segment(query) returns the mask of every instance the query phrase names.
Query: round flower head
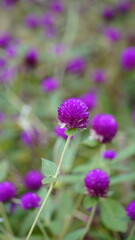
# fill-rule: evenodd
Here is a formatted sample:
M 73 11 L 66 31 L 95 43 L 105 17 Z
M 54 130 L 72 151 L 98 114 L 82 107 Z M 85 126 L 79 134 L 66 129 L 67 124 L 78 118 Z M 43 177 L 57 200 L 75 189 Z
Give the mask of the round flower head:
M 4 5 L 7 7 L 12 7 L 18 2 L 20 1 L 18 0 L 4 0 Z
M 130 10 L 131 6 L 131 2 L 128 0 L 129 1 L 125 0 L 126 1 L 121 0 L 118 4 L 116 8 L 117 8 L 117 12 L 121 14 L 125 14 L 126 13 Z
M 38 143 L 39 139 L 39 132 L 36 130 L 38 129 L 32 128 L 30 129 L 26 131 L 26 130 L 22 132 L 21 137 L 22 142 L 27 145 L 33 145 Z
M 63 102 L 58 109 L 58 119 L 63 127 L 65 127 L 69 129 L 75 128 L 76 129 L 81 129 L 86 128 L 88 124 L 88 120 L 89 116 L 88 108 L 84 102 L 79 99 L 75 98 L 70 98 Z
M 91 91 L 87 93 L 83 95 L 82 95 L 80 99 L 86 104 L 89 110 L 91 110 L 95 108 L 97 104 L 97 95 L 95 91 Z
M 59 83 L 57 79 L 52 77 L 47 77 L 49 78 L 45 78 L 42 82 L 42 89 L 46 92 L 50 92 L 54 91 L 59 87 Z
M 126 212 L 128 216 L 129 216 L 131 220 L 135 221 L 135 201 L 133 201 L 129 203 L 126 208 Z
M 119 29 L 112 27 L 108 27 L 105 31 L 104 33 L 105 35 L 108 39 L 109 40 L 112 42 L 114 42 L 119 41 L 121 37 L 121 33 L 120 33 Z
M 0 36 L 0 48 L 7 48 L 12 41 L 12 38 L 10 34 L 8 33 L 1 33 Z
M 17 189 L 13 183 L 8 181 L 6 181 L 1 183 L 0 184 L 0 200 L 1 202 L 5 202 L 9 201 L 16 196 L 17 190 Z
M 110 159 L 110 160 L 114 159 L 117 155 L 117 153 L 113 150 L 106 150 L 103 154 L 103 158 L 106 159 Z
M 67 128 L 62 128 L 59 126 L 58 125 L 55 129 L 55 132 L 56 136 L 60 137 L 64 139 L 67 139 L 68 136 L 65 134 L 65 130 L 66 132 Z
M 67 65 L 67 68 L 66 68 L 68 72 L 75 74 L 82 74 L 85 70 L 86 62 L 84 58 L 82 57 L 77 57 L 75 58 L 70 60 Z
M 135 47 L 129 47 L 125 49 L 124 49 L 122 53 L 121 52 L 121 56 L 120 58 L 121 64 L 123 68 L 123 69 L 128 70 L 130 70 L 135 69 Z
M 41 198 L 35 193 L 29 192 L 27 193 L 26 193 L 21 197 L 20 202 L 21 207 L 25 210 L 36 208 L 40 206 L 40 204 Z
M 96 69 L 92 72 L 92 76 L 91 76 L 93 81 L 96 83 L 104 83 L 106 80 L 106 74 L 104 70 L 102 69 Z
M 36 191 L 36 190 L 40 189 L 41 185 L 42 187 L 42 183 L 43 175 L 41 174 L 42 173 L 36 170 L 32 170 L 30 171 L 26 174 L 26 175 L 24 179 L 25 186 L 30 190 Z
M 29 49 L 25 56 L 25 57 L 24 61 L 26 66 L 30 68 L 33 68 L 37 66 L 38 62 L 38 53 L 37 49 Z
M 51 3 L 51 8 L 54 12 L 59 13 L 63 12 L 64 8 L 63 2 L 60 0 L 53 0 Z
M 91 122 L 91 124 L 93 132 L 93 137 L 97 140 L 103 143 L 105 143 L 109 142 L 113 139 L 116 134 L 118 129 L 118 125 L 116 120 L 113 115 L 107 114 L 96 114 L 98 115 L 94 116 Z
M 110 179 L 108 174 L 104 171 L 100 169 L 95 169 L 90 171 L 89 171 L 84 180 L 86 188 L 88 192 L 91 197 L 106 197 L 107 195 L 107 191 L 108 193 L 109 187 Z
M 114 19 L 116 15 L 116 12 L 115 8 L 112 7 L 112 6 L 108 6 L 104 8 L 102 14 L 102 16 L 105 20 L 110 21 Z
M 35 28 L 39 27 L 39 22 L 40 24 L 39 20 L 39 16 L 38 16 L 34 14 L 31 14 L 27 15 L 25 19 L 25 23 L 27 27 L 35 29 Z

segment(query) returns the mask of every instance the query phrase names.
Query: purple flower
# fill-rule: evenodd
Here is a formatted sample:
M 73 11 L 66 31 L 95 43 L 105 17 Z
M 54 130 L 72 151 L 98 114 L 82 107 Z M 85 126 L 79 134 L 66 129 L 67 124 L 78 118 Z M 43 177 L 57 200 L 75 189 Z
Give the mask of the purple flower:
M 27 145 L 33 145 L 38 143 L 39 139 L 39 133 L 37 129 L 33 128 L 30 129 L 26 131 L 26 130 L 22 132 L 21 137 L 22 142 Z
M 92 80 L 96 83 L 104 83 L 106 81 L 107 77 L 105 71 L 102 69 L 95 69 L 92 73 L 91 78 L 92 76 Z
M 111 41 L 114 42 L 119 41 L 121 37 L 121 33 L 120 33 L 119 29 L 113 27 L 109 27 L 105 29 L 107 30 L 104 31 L 105 36 Z
M 39 27 L 39 22 L 40 24 L 39 18 L 40 17 L 34 14 L 30 14 L 28 15 L 27 15 L 25 19 L 25 23 L 27 27 L 35 29 L 35 28 Z
M 64 139 L 67 139 L 68 136 L 65 134 L 65 130 L 66 132 L 67 128 L 62 128 L 59 126 L 58 125 L 55 129 L 55 132 L 56 136 L 60 137 Z
M 46 92 L 50 92 L 54 91 L 59 87 L 59 83 L 57 79 L 53 77 L 47 77 L 49 78 L 45 78 L 42 82 L 42 89 Z
M 4 122 L 5 118 L 5 116 L 3 112 L 0 112 L 0 123 Z
M 85 184 L 87 190 L 89 195 L 92 197 L 106 197 L 107 194 L 109 189 L 110 178 L 108 174 L 104 171 L 100 169 L 96 169 L 89 171 L 84 180 Z
M 75 128 L 76 129 L 81 129 L 86 128 L 88 124 L 88 120 L 89 116 L 88 108 L 84 102 L 79 99 L 75 98 L 71 98 L 66 100 L 60 105 L 60 106 L 58 109 L 58 119 L 63 127 L 65 127 L 69 129 Z
M 1 33 L 0 36 L 0 48 L 7 48 L 9 46 L 13 39 L 12 38 L 10 34 L 8 33 Z
M 18 2 L 20 1 L 18 0 L 4 0 L 4 5 L 7 7 L 12 7 Z
M 17 70 L 15 68 L 7 67 L 9 68 L 4 68 L 0 73 L 0 82 L 6 83 L 10 83 L 16 76 Z
M 113 150 L 106 150 L 103 154 L 103 158 L 112 160 L 113 159 L 117 156 L 117 153 Z
M 89 110 L 90 110 L 94 109 L 97 105 L 97 96 L 96 91 L 92 90 L 87 93 L 81 96 L 80 98 L 87 106 Z
M 4 181 L 6 182 L 1 182 L 0 185 L 0 200 L 1 202 L 5 202 L 9 201 L 16 196 L 17 190 L 17 189 L 13 183 L 8 181 Z
M 4 58 L 0 57 L 0 69 L 3 69 L 6 65 L 7 62 L 6 61 Z
M 30 68 L 35 68 L 37 66 L 38 62 L 38 53 L 37 49 L 31 48 L 33 49 L 29 49 L 25 56 L 25 57 L 24 61 L 26 66 Z
M 115 8 L 111 6 L 108 6 L 104 8 L 102 14 L 102 16 L 104 19 L 109 21 L 114 19 L 116 15 L 116 11 Z
M 51 3 L 51 8 L 54 12 L 59 13 L 63 12 L 64 10 L 64 5 L 62 1 L 60 0 L 53 0 Z
M 117 12 L 121 14 L 125 14 L 126 13 L 130 10 L 131 6 L 131 2 L 128 0 L 129 1 L 125 0 L 126 1 L 123 0 L 122 2 L 122 0 L 117 4 L 116 9 L 117 7 Z
M 48 27 L 53 26 L 54 22 L 54 17 L 52 13 L 48 12 L 43 15 L 41 17 L 40 21 L 42 26 L 44 27 Z
M 127 216 L 129 216 L 131 220 L 135 221 L 135 201 L 130 202 L 127 206 L 126 209 Z
M 29 193 L 25 193 L 21 198 L 20 201 L 21 201 L 20 203 L 21 207 L 25 210 L 36 208 L 40 206 L 40 203 L 41 199 L 37 194 L 32 192 L 27 192 Z
M 32 170 L 28 172 L 25 177 L 24 180 L 25 185 L 29 190 L 36 191 L 41 188 L 42 184 L 42 181 L 43 177 L 42 173 L 36 170 Z
M 67 67 L 68 68 L 66 68 L 68 72 L 72 73 L 73 74 L 81 74 L 85 71 L 86 63 L 85 59 L 82 57 L 77 57 L 72 59 L 68 62 Z
M 94 137 L 95 139 L 103 143 L 105 143 L 109 142 L 113 139 L 117 132 L 118 128 L 118 124 L 116 120 L 113 115 L 107 114 L 98 114 L 94 116 L 91 122 L 92 129 L 94 133 L 95 136 Z
M 120 61 L 123 68 L 123 69 L 127 70 L 131 70 L 135 69 L 135 47 L 129 47 L 125 49 L 124 49 L 121 54 Z

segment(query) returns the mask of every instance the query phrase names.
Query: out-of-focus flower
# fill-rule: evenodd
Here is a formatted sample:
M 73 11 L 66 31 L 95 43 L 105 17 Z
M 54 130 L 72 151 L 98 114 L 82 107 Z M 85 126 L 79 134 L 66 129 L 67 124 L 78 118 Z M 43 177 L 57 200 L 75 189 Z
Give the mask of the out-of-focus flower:
M 0 185 L 0 200 L 1 202 L 5 202 L 9 201 L 16 196 L 17 190 L 16 186 L 11 182 L 7 181 L 3 182 L 1 182 Z
M 6 66 L 7 62 L 5 59 L 5 58 L 0 57 L 0 70 L 4 68 Z
M 27 145 L 34 145 L 38 143 L 39 139 L 39 133 L 37 129 L 35 128 L 30 128 L 30 129 L 26 131 L 26 130 L 22 132 L 21 137 L 22 142 Z
M 39 16 L 38 16 L 34 14 L 30 14 L 26 16 L 25 19 L 25 23 L 27 27 L 35 29 L 36 28 L 40 26 L 40 21 Z
M 57 79 L 53 77 L 47 77 L 49 78 L 45 78 L 42 82 L 42 87 L 43 91 L 48 92 L 52 92 L 59 88 L 59 83 Z
M 94 109 L 97 105 L 97 92 L 94 90 L 92 90 L 87 93 L 81 96 L 80 98 L 87 106 L 89 110 L 90 110 Z
M 60 0 L 52 0 L 50 6 L 53 11 L 57 13 L 59 13 L 63 12 L 65 7 L 64 8 L 64 3 Z
M 106 143 L 111 141 L 115 136 L 117 132 L 118 128 L 118 124 L 114 116 L 113 116 L 109 114 L 98 114 L 94 116 L 91 122 L 92 131 L 93 137 L 94 139 L 99 141 L 103 143 Z
M 0 123 L 4 122 L 5 118 L 5 116 L 3 112 L 0 112 Z
M 39 207 L 40 205 L 41 198 L 35 193 L 31 192 L 27 192 L 29 193 L 26 193 L 21 197 L 20 202 L 21 207 L 25 210 L 32 209 Z
M 102 69 L 96 69 L 92 72 L 91 76 L 92 80 L 96 83 L 104 83 L 106 81 L 107 77 L 105 71 Z
M 58 109 L 58 119 L 60 123 L 63 127 L 65 127 L 69 129 L 75 128 L 76 129 L 81 129 L 86 128 L 88 124 L 88 120 L 89 116 L 88 108 L 84 102 L 79 99 L 75 98 L 72 98 L 65 100 L 60 106 Z
M 62 128 L 59 126 L 58 125 L 55 129 L 55 132 L 56 136 L 66 139 L 67 139 L 68 136 L 65 134 L 65 130 L 66 132 L 67 128 Z
M 17 70 L 15 68 L 7 67 L 9 68 L 5 68 L 1 71 L 0 72 L 0 82 L 5 83 L 9 83 L 13 81 L 16 76 Z
M 83 74 L 85 70 L 86 64 L 86 60 L 82 57 L 76 57 L 68 61 L 66 69 L 67 71 L 73 74 Z
M 116 9 L 112 6 L 107 6 L 103 9 L 102 14 L 102 16 L 105 20 L 110 21 L 114 19 L 116 15 Z
M 42 173 L 36 170 L 32 170 L 28 172 L 25 177 L 24 180 L 25 185 L 29 190 L 36 191 L 40 189 L 42 185 L 42 181 L 43 177 Z
M 123 68 L 123 69 L 127 70 L 131 70 L 135 69 L 135 47 L 129 47 L 125 49 L 124 49 L 121 54 L 120 61 Z
M 113 150 L 105 150 L 107 151 L 103 152 L 103 155 L 102 155 L 104 159 L 109 159 L 110 160 L 114 159 L 117 155 L 117 153 Z
M 131 1 L 127 0 L 122 0 L 119 2 L 118 3 L 116 7 L 118 13 L 123 14 L 127 13 L 130 9 L 131 7 Z
M 111 41 L 114 42 L 119 41 L 121 37 L 121 34 L 119 29 L 114 27 L 109 27 L 105 29 L 104 33 L 107 38 Z
M 48 13 L 43 14 L 40 19 L 40 22 L 43 27 L 49 26 L 49 27 L 53 25 L 55 20 L 54 15 L 50 12 L 46 12 Z
M 0 33 L 0 48 L 4 48 L 4 49 L 8 47 L 11 43 L 13 39 L 11 35 L 8 33 Z
M 127 216 L 129 216 L 131 220 L 135 221 L 135 201 L 130 202 L 127 206 L 126 209 Z
M 89 195 L 92 197 L 106 197 L 109 189 L 110 179 L 109 175 L 104 171 L 100 169 L 95 169 L 90 171 L 89 171 L 84 180 L 85 184 L 87 190 Z
M 3 0 L 3 4 L 7 7 L 12 7 L 18 2 L 20 1 L 18 0 Z
M 35 68 L 37 66 L 38 62 L 38 50 L 34 48 L 30 49 L 29 49 L 26 54 L 24 60 L 25 65 L 30 68 Z

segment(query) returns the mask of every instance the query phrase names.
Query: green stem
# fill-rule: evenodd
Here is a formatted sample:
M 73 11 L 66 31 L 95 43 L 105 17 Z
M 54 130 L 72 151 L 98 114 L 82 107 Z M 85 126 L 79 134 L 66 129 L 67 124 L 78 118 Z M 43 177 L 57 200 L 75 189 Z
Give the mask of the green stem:
M 128 237 L 127 236 L 127 240 L 131 240 L 133 235 L 135 231 L 135 222 L 132 226 L 131 230 Z
M 4 220 L 4 224 L 7 231 L 9 233 L 13 236 L 14 235 L 10 224 L 7 216 L 5 210 L 4 206 L 2 202 L 0 202 L 0 208 L 1 214 Z
M 90 227 L 92 223 L 93 218 L 96 210 L 96 204 L 92 209 L 88 220 L 86 225 L 85 230 L 83 234 L 83 236 L 81 236 L 80 240 L 83 240 L 85 236 L 90 229 Z
M 34 221 L 26 238 L 26 240 L 29 240 L 30 237 L 36 224 L 41 213 L 48 199 L 48 198 L 50 195 L 53 189 L 55 183 L 52 183 L 49 188 L 46 196 L 40 208 Z M 59 174 L 59 173 L 62 163 L 66 150 L 70 142 L 71 136 L 68 136 L 66 143 L 61 156 L 56 172 L 54 176 L 54 178 L 57 178 Z

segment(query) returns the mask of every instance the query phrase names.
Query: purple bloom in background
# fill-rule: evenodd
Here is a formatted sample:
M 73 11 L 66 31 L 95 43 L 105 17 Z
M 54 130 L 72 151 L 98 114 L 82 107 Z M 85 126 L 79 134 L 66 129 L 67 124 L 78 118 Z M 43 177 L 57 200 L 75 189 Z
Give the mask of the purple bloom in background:
M 11 43 L 13 39 L 12 38 L 10 34 L 8 33 L 1 33 L 0 36 L 0 48 L 7 48 Z
M 22 142 L 25 144 L 30 146 L 31 145 L 37 144 L 39 140 L 39 133 L 37 129 L 33 128 L 30 129 L 26 131 L 26 130 L 22 132 L 21 137 Z
M 97 105 L 97 95 L 96 91 L 92 90 L 87 93 L 81 96 L 80 98 L 87 106 L 89 110 L 90 110 L 94 109 Z
M 116 8 L 117 8 L 118 13 L 124 14 L 128 12 L 130 10 L 131 6 L 131 2 L 129 0 L 127 1 L 128 0 L 123 1 L 125 0 L 121 1 L 117 4 Z
M 95 169 L 90 171 L 89 171 L 84 180 L 85 184 L 87 190 L 89 195 L 92 197 L 106 197 L 109 189 L 110 179 L 109 175 L 104 171 L 100 169 Z
M 117 153 L 113 150 L 105 150 L 107 151 L 103 152 L 103 158 L 106 159 L 110 159 L 110 160 L 114 159 L 117 155 Z
M 35 29 L 35 28 L 39 27 L 40 23 L 39 19 L 40 20 L 39 18 L 40 17 L 34 14 L 30 14 L 26 16 L 25 19 L 25 23 L 27 27 Z
M 10 67 L 6 68 L 4 68 L 0 73 L 0 82 L 6 83 L 10 83 L 16 76 L 17 70 L 14 68 L 10 68 L 12 67 L 8 68 Z
M 120 61 L 123 68 L 123 69 L 127 70 L 131 70 L 135 69 L 135 47 L 129 47 L 125 49 L 124 49 L 121 54 Z
M 21 200 L 20 204 L 21 206 L 24 210 L 33 209 L 39 207 L 40 205 L 41 198 L 35 193 L 31 192 L 27 192 L 29 193 L 26 193 L 21 197 L 20 202 Z
M 65 53 L 66 48 L 65 45 L 61 44 L 62 43 L 58 43 L 54 45 L 51 50 L 52 50 L 53 54 L 57 55 L 55 56 L 60 56 Z
M 85 71 L 86 63 L 85 59 L 82 57 L 78 57 L 74 58 L 68 61 L 70 62 L 67 63 L 67 68 L 66 66 L 67 71 L 73 74 L 81 74 Z
M 113 116 L 109 114 L 98 114 L 94 116 L 91 122 L 91 126 L 93 131 L 93 137 L 97 140 L 103 143 L 106 143 L 111 141 L 115 136 L 117 132 L 118 128 L 118 124 L 114 116 Z
M 104 83 L 106 81 L 107 77 L 105 71 L 102 69 L 95 69 L 92 73 L 91 78 L 92 76 L 92 80 L 96 83 Z
M 116 11 L 114 7 L 110 6 L 108 6 L 104 8 L 102 13 L 102 17 L 106 20 L 110 20 L 109 21 L 114 19 L 116 15 Z
M 126 209 L 127 216 L 129 216 L 131 220 L 135 221 L 135 201 L 130 202 L 127 206 Z
M 4 58 L 0 57 L 0 69 L 3 69 L 6 65 L 7 62 L 6 61 Z
M 60 0 L 52 0 L 51 3 L 51 5 L 50 6 L 53 11 L 57 13 L 60 13 L 64 11 L 64 3 Z
M 20 1 L 18 0 L 3 0 L 4 5 L 7 7 L 12 7 L 18 2 Z
M 44 27 L 48 26 L 49 27 L 53 25 L 54 23 L 54 19 L 55 21 L 54 16 L 52 13 L 48 12 L 43 15 L 41 17 L 40 21 L 42 26 Z
M 105 29 L 107 30 L 104 31 L 105 36 L 111 41 L 114 42 L 119 41 L 121 37 L 121 33 L 120 33 L 119 29 L 113 27 L 109 27 Z
M 3 112 L 0 112 L 0 123 L 4 122 L 5 118 L 5 116 Z
M 0 200 L 1 202 L 5 202 L 9 201 L 16 196 L 17 190 L 16 186 L 11 182 L 7 181 L 3 182 L 1 182 L 0 185 Z
M 42 184 L 42 181 L 43 177 L 42 173 L 36 170 L 32 170 L 28 172 L 25 177 L 24 180 L 25 185 L 29 190 L 36 191 L 41 188 Z
M 53 77 L 47 77 L 49 78 L 45 78 L 42 82 L 42 89 L 46 92 L 52 92 L 59 88 L 59 83 L 57 79 Z
M 31 49 L 29 49 L 26 54 L 24 60 L 26 66 L 30 68 L 35 68 L 37 66 L 38 62 L 38 50 L 33 48 Z
M 61 126 L 65 127 L 69 129 L 75 128 L 76 129 L 81 129 L 86 128 L 88 124 L 88 120 L 89 116 L 88 108 L 84 102 L 79 99 L 75 98 L 72 98 L 65 100 L 60 106 L 58 109 L 58 119 L 61 125 Z
M 55 129 L 55 132 L 56 136 L 60 137 L 64 139 L 67 139 L 68 136 L 65 134 L 65 130 L 66 132 L 67 128 L 62 128 L 59 126 L 58 125 Z

